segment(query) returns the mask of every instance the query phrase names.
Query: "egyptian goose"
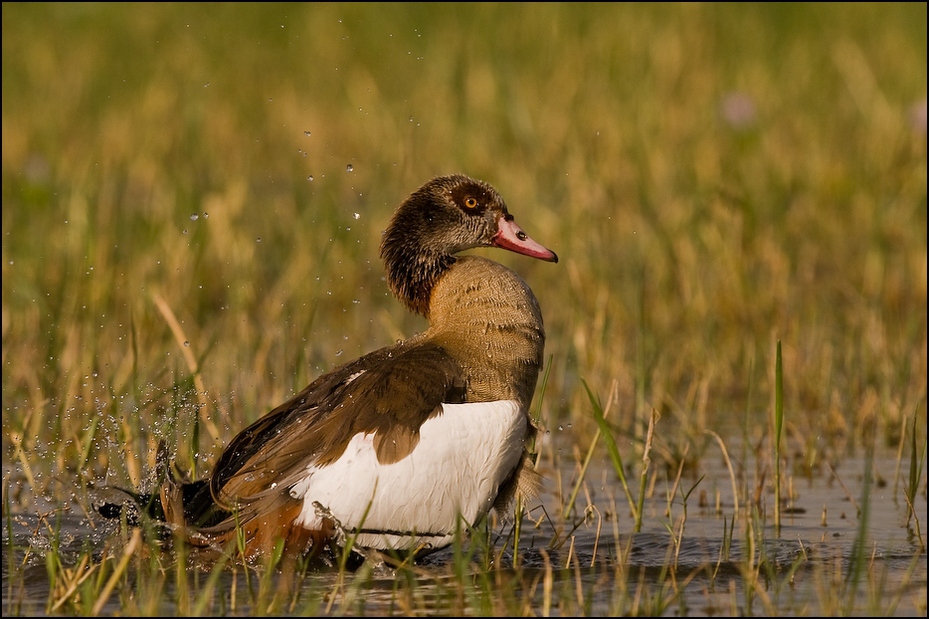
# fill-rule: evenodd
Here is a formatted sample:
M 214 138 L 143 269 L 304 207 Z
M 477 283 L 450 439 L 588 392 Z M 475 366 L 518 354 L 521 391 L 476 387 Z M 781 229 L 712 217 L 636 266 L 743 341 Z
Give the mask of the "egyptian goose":
M 182 481 L 161 459 L 166 475 L 158 497 L 166 524 L 193 545 L 216 546 L 234 538 L 241 527 L 249 554 L 265 552 L 283 537 L 288 548 L 305 554 L 352 536 L 355 547 L 398 551 L 419 556 L 451 544 L 456 532 L 476 523 L 492 509 L 504 510 L 517 490 L 528 491 L 537 478 L 525 446 L 535 431 L 528 412 L 543 358 L 544 334 L 540 304 L 526 283 L 512 270 L 483 257 L 455 255 L 470 248 L 494 246 L 549 262 L 557 262 L 557 255 L 528 237 L 515 222 L 498 192 L 487 184 L 460 174 L 433 178 L 409 196 L 398 208 L 384 233 L 380 249 L 390 289 L 407 308 L 428 318 L 429 329 L 404 341 L 374 351 L 320 376 L 300 393 L 239 433 L 220 456 L 210 477 L 194 482 Z

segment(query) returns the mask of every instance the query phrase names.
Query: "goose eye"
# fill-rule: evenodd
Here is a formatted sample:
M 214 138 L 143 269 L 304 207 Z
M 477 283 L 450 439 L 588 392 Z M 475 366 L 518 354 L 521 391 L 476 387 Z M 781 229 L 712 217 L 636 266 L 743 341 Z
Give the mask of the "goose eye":
M 478 204 L 477 200 L 473 197 L 469 196 L 465 198 L 464 203 L 465 207 L 471 210 L 477 208 Z

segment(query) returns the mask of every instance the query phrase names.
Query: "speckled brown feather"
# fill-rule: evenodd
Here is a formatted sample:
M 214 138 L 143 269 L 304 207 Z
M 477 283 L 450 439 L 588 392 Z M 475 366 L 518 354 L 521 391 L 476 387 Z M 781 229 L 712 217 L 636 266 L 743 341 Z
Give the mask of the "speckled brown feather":
M 462 257 L 435 286 L 430 307 L 431 325 L 425 335 L 448 349 L 469 378 L 467 400 L 476 402 L 509 399 L 518 401 L 527 417 L 527 434 L 524 439 L 527 444 L 536 435 L 536 428 L 527 414 L 542 365 L 545 339 L 541 310 L 529 287 L 519 276 L 498 263 L 478 257 Z M 540 477 L 531 464 L 530 455 L 526 452 L 517 468 L 503 485 L 493 507 L 503 513 L 517 492 L 529 498 L 536 494 L 540 485 Z

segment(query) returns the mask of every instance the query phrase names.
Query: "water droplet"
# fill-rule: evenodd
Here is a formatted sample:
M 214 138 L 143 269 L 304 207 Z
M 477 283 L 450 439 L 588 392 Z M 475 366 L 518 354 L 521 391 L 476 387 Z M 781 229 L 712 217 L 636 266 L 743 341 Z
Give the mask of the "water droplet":
M 307 181 L 308 181 L 312 182 L 314 179 L 313 175 L 309 175 L 308 177 L 307 175 Z
M 306 137 L 310 137 L 311 136 L 311 132 L 309 130 L 305 130 L 304 133 L 304 134 Z
M 189 341 L 185 341 L 184 344 L 185 347 L 187 347 L 191 344 L 190 343 Z
M 356 220 L 360 219 L 360 214 L 356 212 L 354 213 L 353 214 L 353 218 Z
M 199 217 L 200 216 L 196 213 L 194 213 L 190 215 L 190 220 L 192 221 L 196 221 Z
M 335 354 L 337 357 L 342 355 L 343 354 L 343 350 L 341 349 L 339 349 Z
M 261 241 L 261 237 L 257 237 L 256 240 L 257 243 L 260 243 Z
M 346 167 L 346 172 L 350 172 L 349 173 L 353 171 L 353 166 L 352 164 L 348 164 Z

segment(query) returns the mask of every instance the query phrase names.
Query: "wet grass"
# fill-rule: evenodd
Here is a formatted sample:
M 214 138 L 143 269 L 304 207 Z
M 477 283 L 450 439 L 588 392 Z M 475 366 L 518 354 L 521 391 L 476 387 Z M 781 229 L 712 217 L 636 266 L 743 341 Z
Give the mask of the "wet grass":
M 607 614 L 688 614 L 696 594 L 721 613 L 839 614 L 925 608 L 925 527 L 916 508 L 926 502 L 926 5 L 816 5 L 59 5 L 3 3 L 2 222 L 4 614 Z M 443 563 L 319 571 L 242 563 L 232 548 L 217 570 L 197 556 L 164 551 L 128 531 L 75 538 L 73 522 L 102 483 L 139 488 L 152 470 L 158 441 L 167 438 L 183 467 L 202 474 L 233 434 L 329 368 L 424 327 L 388 295 L 377 257 L 379 236 L 396 203 L 430 176 L 461 171 L 494 183 L 525 230 L 562 257 L 558 266 L 493 253 L 522 274 L 539 297 L 548 333 L 545 376 L 532 411 L 553 435 L 537 446 L 557 504 L 529 505 L 519 524 L 482 529 Z M 863 476 L 848 492 L 859 525 L 847 557 L 834 563 L 774 552 L 793 483 L 832 476 L 849 459 L 861 459 Z M 873 458 L 889 449 L 896 457 L 892 492 L 904 501 L 913 560 L 895 571 L 873 553 Z M 702 491 L 720 512 L 720 559 L 695 568 L 680 560 Z M 631 558 L 633 533 L 659 520 L 668 540 L 666 565 L 651 571 Z M 810 602 L 790 597 L 798 579 L 814 583 Z M 726 478 L 712 487 L 703 476 L 721 458 Z M 21 520 L 36 530 L 28 545 L 13 529 Z M 28 583 L 46 582 L 38 606 Z M 577 553 L 580 531 L 596 545 Z

